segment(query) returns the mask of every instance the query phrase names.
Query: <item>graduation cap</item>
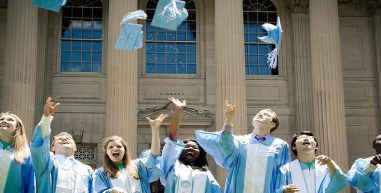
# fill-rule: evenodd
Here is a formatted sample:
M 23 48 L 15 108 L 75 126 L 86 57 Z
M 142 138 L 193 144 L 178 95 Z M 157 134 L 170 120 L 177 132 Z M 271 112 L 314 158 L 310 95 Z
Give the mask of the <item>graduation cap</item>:
M 180 0 L 159 0 L 158 4 L 157 5 L 153 19 L 151 23 L 152 26 L 158 27 L 170 30 L 176 31 L 178 26 L 188 18 L 188 13 L 186 9 L 185 8 L 185 2 Z
M 59 12 L 62 6 L 64 6 L 66 4 L 67 0 L 32 0 L 32 4 L 35 6 L 46 9 L 56 12 Z
M 269 63 L 269 67 L 273 68 L 274 70 L 277 66 L 277 57 L 279 53 L 282 36 L 282 31 L 283 33 L 281 26 L 280 19 L 278 16 L 277 21 L 277 25 L 275 26 L 272 24 L 266 23 L 262 25 L 262 27 L 266 32 L 267 30 L 267 36 L 259 37 L 258 38 L 262 41 L 268 43 L 275 44 L 275 49 L 273 50 L 268 54 L 267 61 Z
M 116 42 L 115 48 L 129 51 L 140 48 L 143 46 L 143 33 L 142 28 L 143 26 L 141 24 L 129 23 L 129 21 L 139 19 L 146 19 L 147 15 L 144 11 L 140 10 L 137 11 L 128 13 L 128 14 L 124 16 L 122 21 L 120 25 L 121 25 L 121 30 L 118 38 Z

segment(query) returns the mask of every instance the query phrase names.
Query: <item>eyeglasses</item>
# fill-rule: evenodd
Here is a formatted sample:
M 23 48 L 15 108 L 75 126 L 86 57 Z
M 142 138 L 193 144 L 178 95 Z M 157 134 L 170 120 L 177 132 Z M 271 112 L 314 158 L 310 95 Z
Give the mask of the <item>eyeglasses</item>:
M 304 138 L 310 139 L 314 139 L 314 136 L 305 135 L 302 135 L 298 136 L 298 139 L 301 138 L 305 139 Z

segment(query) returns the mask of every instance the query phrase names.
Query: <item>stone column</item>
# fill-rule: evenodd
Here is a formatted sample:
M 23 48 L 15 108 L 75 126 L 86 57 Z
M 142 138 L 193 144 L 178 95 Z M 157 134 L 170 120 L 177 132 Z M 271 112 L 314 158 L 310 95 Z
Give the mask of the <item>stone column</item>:
M 310 31 L 309 26 L 308 5 L 308 0 L 296 1 L 298 0 L 289 0 L 292 20 L 293 53 L 294 63 L 294 76 L 295 104 L 296 125 L 295 132 L 313 129 L 313 102 L 311 101 L 312 95 L 311 86 L 312 88 L 311 72 Z
M 35 105 L 36 95 L 35 97 L 36 83 L 37 59 L 38 22 L 38 8 L 32 6 L 32 1 L 26 0 L 9 0 L 7 10 L 6 43 L 4 74 L 5 74 L 4 84 L 3 101 L 3 107 L 2 111 L 10 111 L 18 115 L 23 121 L 27 129 L 27 134 L 30 140 L 34 126 Z
M 244 51 L 244 46 L 243 42 L 244 38 L 243 27 L 243 12 L 242 1 L 236 0 L 220 0 L 215 3 L 215 55 L 216 75 L 217 79 L 216 83 L 217 87 L 216 98 L 216 128 L 218 131 L 222 127 L 224 120 L 224 100 L 227 99 L 231 103 L 237 105 L 237 109 L 234 120 L 234 134 L 247 134 L 248 130 L 247 124 L 246 93 Z M 222 170 L 218 170 L 217 179 L 222 185 L 225 179 Z
M 379 100 L 379 114 L 381 114 L 381 36 L 380 38 L 381 30 L 381 0 L 368 0 L 368 5 L 370 14 L 373 15 L 374 28 L 376 53 L 376 60 L 377 72 L 378 82 Z M 381 120 L 379 120 L 379 125 L 381 125 Z
M 348 167 L 347 137 L 346 133 L 343 86 L 341 55 L 339 29 L 338 5 L 336 0 L 309 0 L 310 23 L 312 79 L 312 95 L 314 110 L 314 130 L 319 142 L 319 152 L 329 156 L 335 160 L 345 171 Z
M 124 15 L 130 12 L 137 10 L 137 0 L 109 0 L 108 23 L 108 27 L 107 66 L 107 91 L 106 114 L 106 121 L 105 136 L 116 135 L 123 137 L 125 139 L 129 146 L 130 153 L 135 157 L 137 153 L 137 108 L 138 60 L 138 54 L 137 50 L 131 51 L 124 51 L 115 49 L 115 43 L 120 31 L 120 23 Z

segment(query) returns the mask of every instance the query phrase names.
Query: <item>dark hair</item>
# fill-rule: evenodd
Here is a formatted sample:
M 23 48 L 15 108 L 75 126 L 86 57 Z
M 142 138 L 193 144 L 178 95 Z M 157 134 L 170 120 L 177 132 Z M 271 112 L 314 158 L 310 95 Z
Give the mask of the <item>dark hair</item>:
M 372 143 L 372 147 L 375 148 L 375 144 L 378 138 L 381 137 L 381 135 L 377 135 L 374 139 Z
M 302 135 L 312 136 L 314 139 L 316 143 L 316 147 L 318 147 L 318 143 L 316 139 L 316 138 L 311 131 L 302 131 L 298 133 L 293 135 L 293 137 L 291 143 L 291 149 L 295 156 L 297 156 L 296 143 L 297 138 Z M 315 153 L 317 150 L 318 149 L 315 149 Z
M 192 139 L 187 139 L 183 140 L 184 144 L 185 144 L 190 141 L 195 142 L 199 148 L 200 152 L 200 154 L 197 160 L 196 159 L 193 163 L 189 163 L 180 156 L 178 159 L 179 159 L 179 161 L 186 165 L 190 165 L 194 168 L 199 169 L 203 171 L 206 171 L 208 168 L 208 164 L 206 156 L 206 153 L 204 149 L 197 143 L 196 139 L 194 139 L 190 138 Z

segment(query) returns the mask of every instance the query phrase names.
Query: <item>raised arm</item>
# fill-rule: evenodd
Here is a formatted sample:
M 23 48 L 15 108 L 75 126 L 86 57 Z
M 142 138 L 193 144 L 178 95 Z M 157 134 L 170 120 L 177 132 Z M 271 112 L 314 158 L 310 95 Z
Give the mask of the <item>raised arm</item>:
M 159 129 L 161 124 L 168 115 L 166 114 L 161 114 L 154 120 L 153 120 L 148 117 L 145 118 L 149 121 L 152 130 L 152 134 L 151 149 L 151 154 L 154 156 L 156 156 L 160 154 L 160 144 Z
M 50 172 L 51 168 L 53 167 L 53 163 L 51 163 L 50 156 L 50 124 L 53 118 L 51 115 L 60 107 L 60 103 L 55 104 L 52 100 L 52 98 L 48 97 L 44 106 L 44 114 L 35 129 L 31 144 L 31 153 L 34 167 L 37 175 L 41 176 L 42 173 L 46 172 Z
M 168 128 L 168 136 L 171 140 L 176 142 L 177 140 L 177 133 L 180 125 L 181 117 L 182 119 L 183 110 L 186 105 L 186 100 L 181 101 L 172 97 L 168 99 L 174 104 L 175 108 L 174 114 L 172 118 L 170 126 Z

